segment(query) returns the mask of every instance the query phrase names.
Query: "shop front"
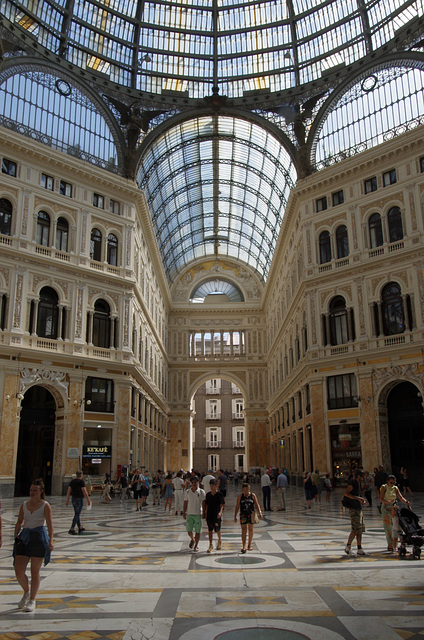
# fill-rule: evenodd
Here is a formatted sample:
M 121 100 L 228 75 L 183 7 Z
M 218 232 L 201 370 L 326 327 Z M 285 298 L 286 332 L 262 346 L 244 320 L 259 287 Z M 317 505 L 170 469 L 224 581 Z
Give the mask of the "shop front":
M 362 459 L 360 435 L 360 424 L 339 424 L 330 426 L 331 440 L 332 466 L 332 473 L 335 486 L 346 486 L 352 471 L 362 468 Z

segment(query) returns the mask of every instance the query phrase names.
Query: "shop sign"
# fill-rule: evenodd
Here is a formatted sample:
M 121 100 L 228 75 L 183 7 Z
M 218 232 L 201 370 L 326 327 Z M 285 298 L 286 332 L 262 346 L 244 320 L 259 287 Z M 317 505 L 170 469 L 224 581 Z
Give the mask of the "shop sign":
M 351 450 L 353 451 L 345 450 L 343 451 L 333 451 L 333 457 L 338 459 L 349 458 L 361 458 L 361 452 L 359 451 Z
M 83 458 L 94 458 L 98 459 L 111 458 L 111 445 L 83 445 Z

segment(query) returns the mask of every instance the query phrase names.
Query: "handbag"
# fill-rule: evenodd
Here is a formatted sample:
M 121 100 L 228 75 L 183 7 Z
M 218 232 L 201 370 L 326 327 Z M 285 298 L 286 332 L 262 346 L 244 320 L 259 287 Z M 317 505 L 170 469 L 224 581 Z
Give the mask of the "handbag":
M 362 508 L 361 507 L 360 503 L 356 500 L 351 500 L 351 499 L 344 496 L 342 499 L 342 506 L 346 508 L 359 510 Z
M 258 524 L 259 522 L 259 517 L 255 509 L 252 514 L 252 523 L 254 524 Z

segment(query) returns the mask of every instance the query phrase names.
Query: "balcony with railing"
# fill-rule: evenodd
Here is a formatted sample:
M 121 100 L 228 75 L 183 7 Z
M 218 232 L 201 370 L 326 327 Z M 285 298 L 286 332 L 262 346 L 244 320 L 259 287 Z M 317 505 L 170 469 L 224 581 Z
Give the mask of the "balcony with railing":
M 209 448 L 215 448 L 213 449 L 221 448 L 222 441 L 217 439 L 212 439 L 214 440 L 207 440 L 206 443 L 206 447 Z

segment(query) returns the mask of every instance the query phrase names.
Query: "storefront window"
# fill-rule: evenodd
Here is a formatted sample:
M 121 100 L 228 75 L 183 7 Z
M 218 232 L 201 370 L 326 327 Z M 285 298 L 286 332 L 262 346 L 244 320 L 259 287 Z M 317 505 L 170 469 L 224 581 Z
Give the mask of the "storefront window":
M 340 424 L 330 426 L 332 455 L 333 477 L 336 485 L 347 485 L 350 475 L 353 470 L 362 468 L 361 442 L 360 439 L 360 424 Z

